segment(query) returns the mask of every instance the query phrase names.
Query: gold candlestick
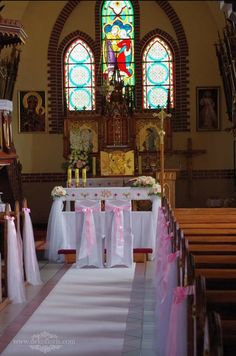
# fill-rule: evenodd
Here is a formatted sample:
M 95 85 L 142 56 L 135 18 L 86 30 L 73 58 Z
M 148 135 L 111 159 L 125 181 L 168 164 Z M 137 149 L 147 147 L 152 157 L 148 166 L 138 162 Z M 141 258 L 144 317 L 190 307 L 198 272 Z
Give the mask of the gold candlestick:
M 79 170 L 77 167 L 75 170 L 75 186 L 78 187 L 79 187 Z
M 86 168 L 83 168 L 82 171 L 82 182 L 84 188 L 86 186 L 87 172 Z
M 68 168 L 67 173 L 67 187 L 71 187 L 72 175 L 72 169 L 70 168 Z
M 160 129 L 158 132 L 160 140 L 160 174 L 161 180 L 160 178 L 161 190 L 161 196 L 163 199 L 164 195 L 164 138 L 165 134 L 164 127 L 164 120 L 169 117 L 171 117 L 171 114 L 166 113 L 163 108 L 162 108 L 159 113 L 154 113 L 153 115 L 154 117 L 158 117 L 159 120 L 160 118 Z

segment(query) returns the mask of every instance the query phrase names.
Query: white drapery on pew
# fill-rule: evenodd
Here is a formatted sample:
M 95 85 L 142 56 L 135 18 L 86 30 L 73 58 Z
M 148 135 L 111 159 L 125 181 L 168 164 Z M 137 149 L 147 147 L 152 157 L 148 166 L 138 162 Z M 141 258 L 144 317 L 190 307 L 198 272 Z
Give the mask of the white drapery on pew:
M 25 269 L 26 281 L 29 283 L 33 285 L 38 285 L 42 284 L 36 253 L 35 248 L 35 244 L 32 224 L 30 216 L 30 209 L 26 208 L 23 208 L 24 217 L 23 222 L 23 239 L 24 261 Z
M 183 282 L 180 277 L 180 285 L 178 285 L 178 278 L 179 270 L 178 260 L 181 254 L 181 253 L 178 249 L 171 253 L 171 240 L 173 237 L 173 231 L 169 231 L 168 227 L 170 223 L 167 216 L 162 208 L 160 208 L 158 216 L 158 224 L 159 236 L 156 257 L 157 266 L 156 281 L 156 289 L 157 293 L 156 304 L 156 334 L 154 347 L 157 356 L 187 356 L 188 352 L 187 341 L 187 299 L 188 295 L 194 294 L 194 286 L 192 285 L 182 286 Z M 182 264 L 187 263 L 182 260 Z
M 85 200 L 87 199 L 105 201 L 110 200 L 152 200 L 152 211 L 132 211 L 132 222 L 134 239 L 133 244 L 133 248 L 152 248 L 154 257 L 156 245 L 156 234 L 158 209 L 161 204 L 161 199 L 157 196 L 148 196 L 149 188 L 129 187 L 93 187 L 91 188 L 66 188 L 67 196 L 60 198 L 54 198 L 49 216 L 47 232 L 46 251 L 46 258 L 52 261 L 63 261 L 63 257 L 58 255 L 59 250 L 76 250 L 76 238 L 77 234 L 76 227 L 76 213 L 73 211 L 69 211 L 70 203 L 79 200 Z M 101 212 L 102 233 L 105 234 L 105 212 Z M 64 201 L 66 202 L 67 211 L 63 211 Z
M 13 303 L 22 303 L 26 301 L 24 281 L 22 271 L 22 259 L 21 255 L 22 251 L 20 251 L 19 246 L 17 239 L 17 235 L 14 221 L 14 217 L 8 215 L 4 216 L 7 221 L 7 252 L 8 250 L 7 257 L 7 279 L 8 283 L 7 284 L 8 294 L 9 300 Z

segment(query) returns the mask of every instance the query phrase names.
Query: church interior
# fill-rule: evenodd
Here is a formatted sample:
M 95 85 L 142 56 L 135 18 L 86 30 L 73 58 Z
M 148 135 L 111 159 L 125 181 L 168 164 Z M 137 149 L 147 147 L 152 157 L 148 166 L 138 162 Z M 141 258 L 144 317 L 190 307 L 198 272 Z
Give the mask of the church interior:
M 148 356 L 227 356 L 236 354 L 236 67 L 236 1 L 177 1 L 147 0 L 112 1 L 84 0 L 38 1 L 0 1 L 0 253 L 1 257 L 0 286 L 0 353 L 4 355 L 31 355 L 50 352 L 62 355 L 103 356 L 107 355 Z

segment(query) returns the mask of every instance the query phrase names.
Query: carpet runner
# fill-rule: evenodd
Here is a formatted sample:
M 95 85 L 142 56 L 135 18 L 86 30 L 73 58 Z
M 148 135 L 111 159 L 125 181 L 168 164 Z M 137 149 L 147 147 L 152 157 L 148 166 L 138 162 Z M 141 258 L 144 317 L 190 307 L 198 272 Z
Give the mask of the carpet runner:
M 135 265 L 131 268 L 93 269 L 76 269 L 73 264 L 69 269 L 62 277 L 58 283 L 39 306 L 1 354 L 4 356 L 22 355 L 29 356 L 50 353 L 58 355 L 109 356 L 117 356 L 122 354 L 126 324 L 135 269 Z

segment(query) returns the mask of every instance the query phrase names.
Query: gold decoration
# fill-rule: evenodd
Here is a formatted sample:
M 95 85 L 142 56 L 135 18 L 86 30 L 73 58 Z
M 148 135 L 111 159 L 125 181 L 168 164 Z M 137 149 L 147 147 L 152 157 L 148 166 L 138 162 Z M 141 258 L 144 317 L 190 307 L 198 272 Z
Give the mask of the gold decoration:
M 125 175 L 133 175 L 134 173 L 134 150 L 126 152 L 120 151 L 115 151 L 109 152 L 101 151 L 101 175 L 104 176 Z

